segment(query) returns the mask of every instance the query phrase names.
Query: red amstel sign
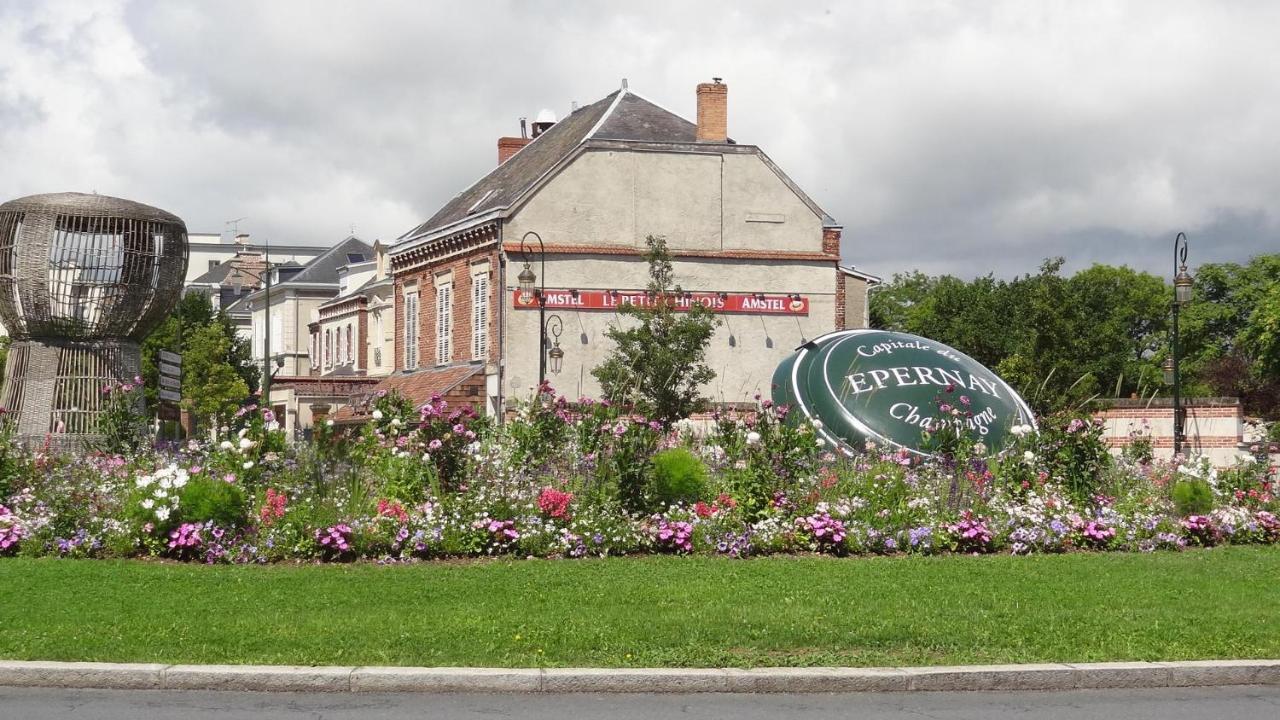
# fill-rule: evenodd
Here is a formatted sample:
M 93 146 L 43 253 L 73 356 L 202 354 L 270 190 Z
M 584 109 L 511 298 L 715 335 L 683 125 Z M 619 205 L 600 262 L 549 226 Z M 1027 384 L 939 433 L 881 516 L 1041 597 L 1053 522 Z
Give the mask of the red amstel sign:
M 672 298 L 677 310 L 688 310 L 694 302 L 701 304 L 715 312 L 724 313 L 787 315 L 807 315 L 809 311 L 809 298 L 797 295 L 699 292 L 687 292 Z M 563 309 L 616 311 L 620 306 L 630 304 L 645 306 L 653 305 L 656 299 L 643 290 L 588 290 L 546 289 L 545 294 L 547 308 Z M 539 305 L 536 297 L 532 294 L 526 295 L 517 289 L 513 291 L 513 304 L 516 309 L 537 309 Z

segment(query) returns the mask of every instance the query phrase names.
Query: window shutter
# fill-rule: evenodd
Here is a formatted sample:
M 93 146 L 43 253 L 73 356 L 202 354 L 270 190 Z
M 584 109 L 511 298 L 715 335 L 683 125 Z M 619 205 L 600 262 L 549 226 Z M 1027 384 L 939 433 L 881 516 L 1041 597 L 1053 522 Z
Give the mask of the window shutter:
M 405 369 L 416 369 L 418 365 L 418 325 L 419 321 L 418 304 L 419 295 L 415 292 L 405 295 L 404 326 L 404 341 L 405 345 L 404 358 Z
M 451 361 L 452 306 L 452 284 L 437 286 L 437 364 L 445 364 Z
M 489 296 L 488 287 L 489 278 L 487 274 L 479 274 L 472 277 L 473 296 L 472 301 L 473 314 L 472 323 L 472 355 L 474 359 L 486 359 L 488 351 L 488 300 Z

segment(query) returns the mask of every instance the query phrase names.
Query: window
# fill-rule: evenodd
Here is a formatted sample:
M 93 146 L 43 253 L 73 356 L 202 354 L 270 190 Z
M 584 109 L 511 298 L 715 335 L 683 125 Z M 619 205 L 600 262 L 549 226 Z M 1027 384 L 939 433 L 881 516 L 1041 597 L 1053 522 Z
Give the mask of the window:
M 446 364 L 451 361 L 452 349 L 451 345 L 452 323 L 452 283 L 440 285 L 436 288 L 437 296 L 437 315 L 436 334 L 437 364 Z
M 347 364 L 352 364 L 354 357 L 354 352 L 353 348 L 354 344 L 353 339 L 353 329 L 351 324 L 346 325 L 346 360 Z
M 318 339 L 318 334 L 314 332 L 309 335 L 308 354 L 309 366 L 314 370 L 318 365 L 318 355 L 317 351 Z
M 335 366 L 343 365 L 343 340 L 341 326 L 335 329 L 335 350 L 333 362 Z
M 419 312 L 418 308 L 419 300 L 418 292 L 414 291 L 405 295 L 404 312 L 404 369 L 409 370 L 418 368 L 418 336 Z
M 326 328 L 324 338 L 324 366 L 327 368 L 332 367 L 332 330 Z
M 264 354 L 264 330 L 265 326 L 264 322 L 254 318 L 252 322 L 253 331 L 252 352 L 255 358 L 261 358 Z
M 365 262 L 365 256 L 360 253 L 349 253 L 346 255 L 348 263 L 353 264 L 357 264 Z
M 488 329 L 488 314 L 489 278 L 487 272 L 481 274 L 477 274 L 472 277 L 472 358 L 477 359 L 487 359 L 489 334 Z

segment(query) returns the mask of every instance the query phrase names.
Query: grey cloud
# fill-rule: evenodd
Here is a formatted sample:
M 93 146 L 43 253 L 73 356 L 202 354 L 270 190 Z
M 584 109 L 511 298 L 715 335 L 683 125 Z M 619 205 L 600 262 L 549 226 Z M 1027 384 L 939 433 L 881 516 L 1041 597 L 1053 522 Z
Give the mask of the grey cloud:
M 817 202 L 846 226 L 846 259 L 881 275 L 912 268 L 965 275 L 1033 272 L 1043 257 L 1065 255 L 1070 266 L 1117 261 L 1164 273 L 1164 239 L 1183 229 L 1197 239 L 1198 261 L 1232 261 L 1279 248 L 1280 144 L 1280 101 L 1269 73 L 1280 55 L 1269 35 L 1280 13 L 1275 5 L 1162 2 L 1115 5 L 1008 3 L 850 3 L 362 2 L 104 2 L 91 5 L 23 4 L 0 7 L 0 154 L 24 170 L 0 175 L 0 196 L 89 187 L 150 201 L 184 215 L 193 230 L 219 230 L 228 217 L 250 216 L 243 229 L 284 242 L 333 243 L 353 224 L 367 238 L 394 239 L 493 166 L 497 136 L 516 132 L 516 118 L 599 99 L 627 76 L 634 91 L 691 118 L 694 84 L 717 74 L 730 83 L 730 134 L 741 141 L 760 144 Z M 93 103 L 128 111 L 127 120 L 94 110 Z

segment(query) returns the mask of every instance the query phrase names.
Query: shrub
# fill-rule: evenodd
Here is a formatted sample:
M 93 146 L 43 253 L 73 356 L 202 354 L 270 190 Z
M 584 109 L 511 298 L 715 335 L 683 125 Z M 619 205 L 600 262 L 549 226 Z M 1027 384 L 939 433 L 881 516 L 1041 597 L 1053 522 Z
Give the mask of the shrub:
M 1172 487 L 1172 499 L 1180 516 L 1204 515 L 1213 507 L 1214 499 L 1212 488 L 1204 479 L 1186 479 L 1178 482 Z
M 705 492 L 708 472 L 702 461 L 686 448 L 673 448 L 657 452 L 652 459 L 652 472 L 650 492 L 651 499 L 656 505 L 663 507 L 678 503 L 691 503 L 702 498 Z
M 1051 477 L 1058 478 L 1077 501 L 1087 501 L 1105 490 L 1105 480 L 1113 462 L 1108 446 L 1102 437 L 1103 427 L 1102 422 L 1088 416 L 1067 413 L 1044 419 L 1041 425 L 1042 448 L 1041 453 Z
M 211 521 L 217 526 L 225 528 L 235 528 L 243 525 L 247 517 L 248 505 L 244 491 L 237 485 L 205 476 L 191 478 L 181 490 L 179 512 L 182 522 L 197 524 Z

